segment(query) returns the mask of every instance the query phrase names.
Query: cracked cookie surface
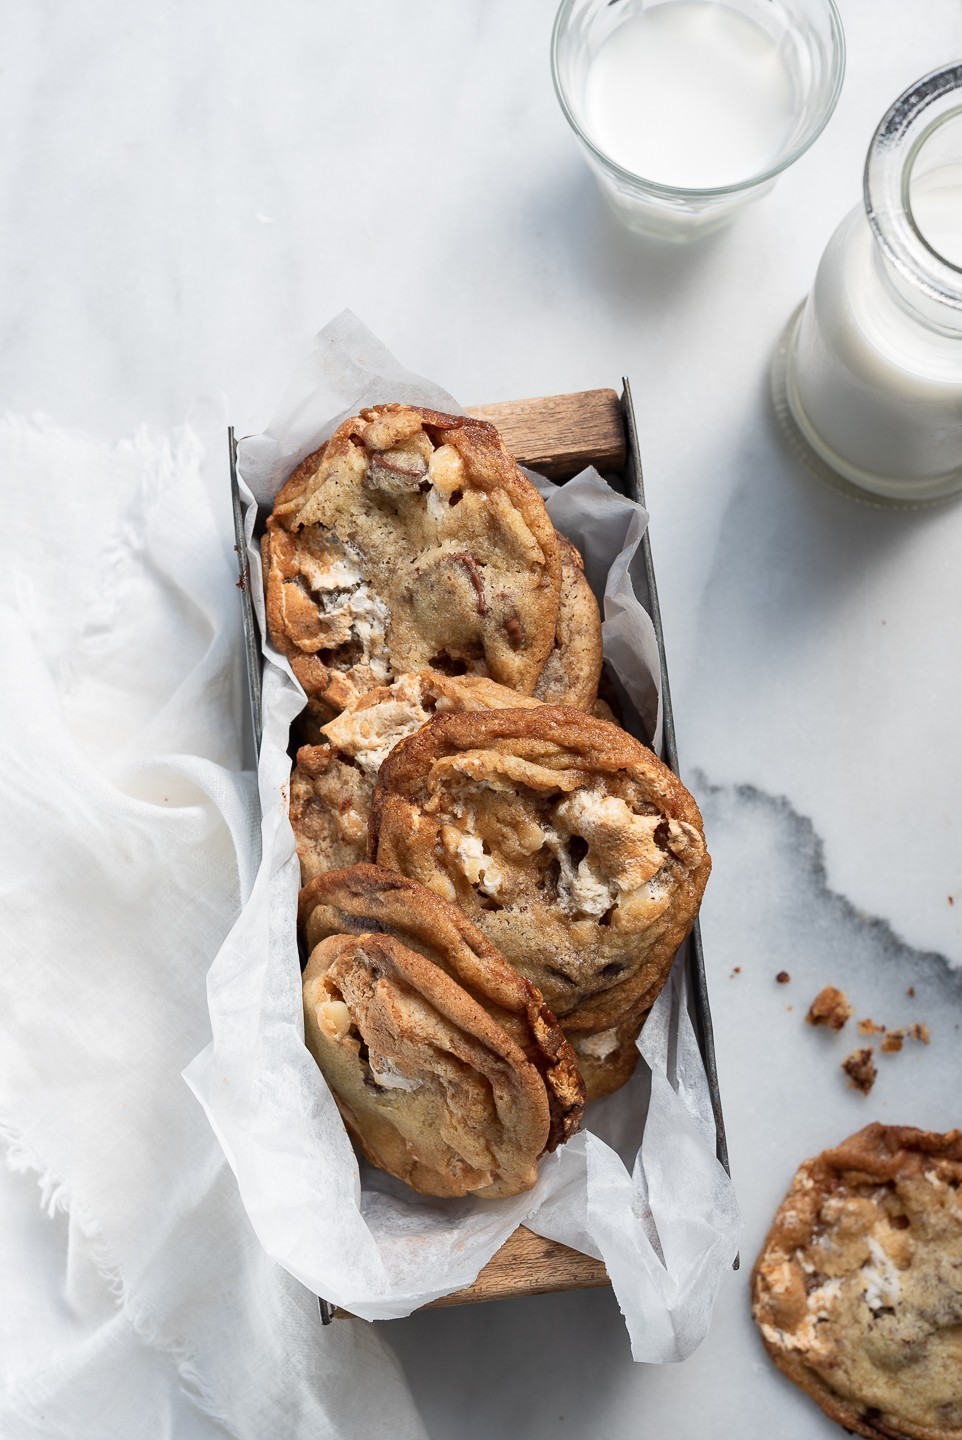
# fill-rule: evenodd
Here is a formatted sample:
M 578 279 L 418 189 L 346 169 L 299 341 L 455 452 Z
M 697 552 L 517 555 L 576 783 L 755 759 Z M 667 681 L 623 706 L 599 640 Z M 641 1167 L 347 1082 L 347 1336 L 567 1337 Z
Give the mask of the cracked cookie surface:
M 393 748 L 439 713 L 536 706 L 539 702 L 482 677 L 466 676 L 453 677 L 430 671 L 400 675 L 390 686 L 377 687 L 350 702 L 340 714 L 319 728 L 319 744 L 300 747 L 291 779 L 290 818 L 298 850 L 303 885 L 325 871 L 365 860 L 371 803 L 380 766 Z
M 962 1134 L 958 1129 L 942 1135 L 911 1128 L 873 1124 L 801 1166 L 768 1234 L 752 1275 L 753 1313 L 767 1349 L 778 1367 L 848 1431 L 877 1440 L 962 1440 Z
M 603 1031 L 644 1013 L 663 984 L 675 953 L 694 921 L 710 868 L 698 806 L 680 781 L 646 748 L 615 726 L 567 707 L 543 706 L 534 709 L 438 716 L 394 750 L 382 766 L 373 805 L 368 853 L 377 863 L 411 876 L 460 908 L 541 992 L 567 1033 Z
M 309 698 L 339 712 L 356 696 L 405 672 L 430 667 L 453 674 L 481 674 L 530 695 L 555 643 L 561 584 L 560 544 L 539 494 L 506 451 L 495 429 L 484 422 L 401 405 L 382 405 L 344 421 L 325 446 L 301 463 L 277 495 L 262 544 L 268 624 L 273 642 L 286 657 Z

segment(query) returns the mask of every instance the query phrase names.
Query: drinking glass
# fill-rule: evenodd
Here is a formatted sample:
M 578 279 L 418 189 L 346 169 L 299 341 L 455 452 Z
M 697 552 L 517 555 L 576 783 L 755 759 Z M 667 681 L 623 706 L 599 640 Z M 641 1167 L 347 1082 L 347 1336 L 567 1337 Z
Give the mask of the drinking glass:
M 829 120 L 841 91 L 845 52 L 843 28 L 834 0 L 561 0 L 551 41 L 552 71 L 557 98 L 607 201 L 630 229 L 675 240 L 690 240 L 725 224 L 738 209 L 769 191 L 778 176 L 810 147 Z M 715 174 L 677 174 L 678 149 L 713 151 L 724 141 L 726 123 L 734 126 L 728 153 L 715 154 Z M 763 85 L 766 104 L 778 106 L 778 133 L 746 112 L 746 77 Z M 649 139 L 655 142 L 659 166 L 632 161 L 632 147 Z M 632 61 L 638 60 L 640 80 L 631 81 Z M 772 147 L 758 151 L 759 138 Z M 615 64 L 613 46 L 622 48 Z

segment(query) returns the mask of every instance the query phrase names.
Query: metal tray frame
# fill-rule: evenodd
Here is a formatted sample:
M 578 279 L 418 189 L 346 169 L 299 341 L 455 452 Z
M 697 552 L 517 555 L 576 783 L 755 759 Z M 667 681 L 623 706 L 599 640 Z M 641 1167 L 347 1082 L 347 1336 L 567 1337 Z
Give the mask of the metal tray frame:
M 692 1018 L 707 1077 L 715 1129 L 717 1158 L 730 1176 L 726 1131 L 720 1092 L 700 921 L 696 919 L 693 929 L 682 947 L 689 986 Z M 232 427 L 228 432 L 230 477 L 239 578 L 237 584 L 241 593 L 251 721 L 255 750 L 259 753 L 262 724 L 262 655 L 259 632 L 251 594 L 251 580 L 244 529 L 244 511 L 237 480 L 235 435 Z M 663 715 L 663 758 L 674 774 L 680 774 L 663 631 L 649 532 L 647 527 L 630 572 L 637 596 L 652 619 L 660 657 Z M 642 467 L 629 379 L 622 379 L 621 407 L 626 437 L 626 465 L 624 475 L 624 493 L 641 504 L 646 505 Z M 322 1297 L 318 1297 L 321 1320 L 326 1325 L 332 1322 L 332 1306 Z M 732 1267 L 737 1270 L 739 1261 L 737 1256 Z M 603 477 L 611 484 L 611 475 Z

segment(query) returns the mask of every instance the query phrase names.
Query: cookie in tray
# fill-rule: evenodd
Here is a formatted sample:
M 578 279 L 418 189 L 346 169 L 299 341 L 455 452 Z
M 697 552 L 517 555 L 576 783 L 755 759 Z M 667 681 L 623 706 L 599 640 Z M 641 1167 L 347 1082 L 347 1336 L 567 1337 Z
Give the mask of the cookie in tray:
M 369 845 L 372 860 L 416 879 L 459 907 L 539 990 L 568 1033 L 604 1031 L 640 1017 L 663 985 L 675 954 L 695 919 L 711 866 L 697 804 L 678 778 L 642 744 L 614 725 L 568 707 L 545 707 L 438 716 L 393 750 L 382 766 L 374 796 Z
M 309 698 L 336 713 L 365 691 L 421 668 L 482 675 L 531 695 L 556 641 L 562 570 L 560 546 L 540 495 L 506 450 L 495 429 L 482 421 L 391 403 L 366 410 L 342 423 L 328 442 L 299 465 L 277 495 L 263 541 L 267 620 L 273 642 L 286 657 Z
M 381 764 L 394 746 L 415 732 L 437 713 L 531 706 L 540 703 L 480 676 L 449 676 L 426 670 L 400 676 L 389 685 L 377 687 L 351 701 L 339 715 L 325 724 L 318 733 L 320 743 L 299 748 L 291 779 L 290 820 L 294 831 L 304 884 L 325 871 L 366 860 L 368 823 L 374 788 Z
M 535 1183 L 538 1157 L 565 1141 L 580 1122 L 585 1094 L 570 1048 L 540 996 L 457 910 L 412 881 L 368 864 L 318 876 L 300 895 L 301 926 L 310 955 L 303 979 L 306 1040 L 337 1100 L 348 1127 L 369 1159 L 423 1193 L 445 1196 L 475 1193 L 494 1198 L 520 1192 Z
M 562 575 L 555 641 L 536 684 L 534 697 L 543 702 L 570 705 L 611 719 L 615 718 L 608 705 L 598 698 L 599 686 L 606 687 L 603 669 L 602 624 L 597 602 L 585 576 L 582 557 L 576 547 L 560 532 L 556 532 L 562 560 Z M 296 733 L 302 744 L 323 745 L 327 739 L 325 728 L 339 713 L 334 707 L 314 698 L 310 698 L 296 723 Z M 482 677 L 464 675 L 447 678 L 482 685 Z M 343 707 L 351 711 L 366 700 L 362 694 Z M 497 708 L 480 703 L 475 706 L 466 704 L 447 708 Z M 378 686 L 365 694 L 381 694 L 386 687 Z M 526 698 L 520 691 L 512 691 L 520 704 Z M 605 689 L 610 702 L 613 695 L 610 686 Z M 403 674 L 392 685 L 404 680 Z

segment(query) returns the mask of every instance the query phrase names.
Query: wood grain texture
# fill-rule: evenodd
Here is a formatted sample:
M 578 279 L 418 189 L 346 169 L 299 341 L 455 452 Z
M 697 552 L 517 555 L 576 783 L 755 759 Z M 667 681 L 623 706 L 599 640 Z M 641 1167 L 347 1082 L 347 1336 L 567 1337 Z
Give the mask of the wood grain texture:
M 482 1270 L 472 1285 L 423 1307 L 430 1308 L 584 1288 L 598 1288 L 610 1284 L 603 1262 L 537 1235 L 520 1226 Z
M 626 437 L 619 396 L 612 388 L 466 408 L 471 416 L 487 420 L 498 428 L 508 449 L 519 462 L 554 480 L 568 479 L 590 463 L 603 472 L 623 471 L 626 461 Z
M 516 1230 L 482 1270 L 473 1284 L 421 1307 L 426 1309 L 586 1288 L 601 1288 L 610 1283 L 603 1263 L 558 1243 L 538 1236 L 523 1226 Z M 334 1307 L 333 1318 L 350 1318 L 349 1313 Z
M 488 420 L 499 429 L 509 450 L 522 463 L 555 480 L 569 478 L 590 463 L 603 472 L 623 471 L 626 461 L 626 437 L 619 396 L 614 390 L 604 389 L 468 408 L 468 414 Z M 424 1309 L 586 1288 L 599 1288 L 610 1283 L 603 1263 L 561 1244 L 538 1236 L 523 1226 L 518 1228 L 485 1266 L 473 1284 L 430 1303 Z M 350 1317 L 348 1312 L 333 1307 L 333 1318 Z

